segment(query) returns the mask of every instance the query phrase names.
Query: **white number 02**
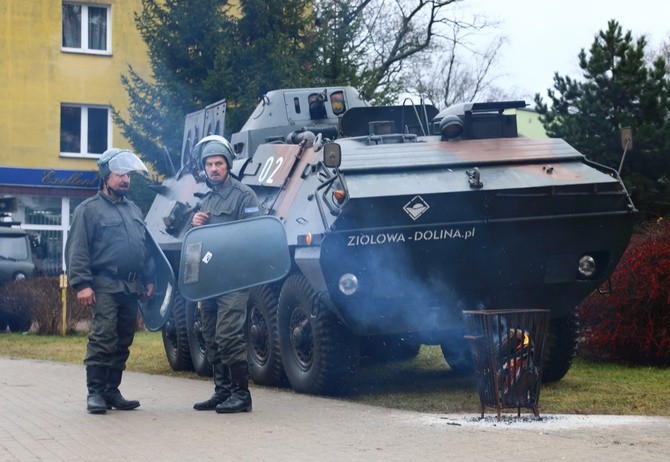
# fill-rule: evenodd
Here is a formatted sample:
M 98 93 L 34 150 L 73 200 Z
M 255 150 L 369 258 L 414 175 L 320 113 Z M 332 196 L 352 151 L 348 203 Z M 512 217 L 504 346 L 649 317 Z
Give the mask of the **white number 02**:
M 275 159 L 274 156 L 270 156 L 265 162 L 263 166 L 259 175 L 259 182 L 263 183 L 272 184 L 274 181 L 274 177 L 281 166 L 283 162 L 283 158 L 279 157 Z M 273 164 L 277 164 L 276 165 L 273 170 Z

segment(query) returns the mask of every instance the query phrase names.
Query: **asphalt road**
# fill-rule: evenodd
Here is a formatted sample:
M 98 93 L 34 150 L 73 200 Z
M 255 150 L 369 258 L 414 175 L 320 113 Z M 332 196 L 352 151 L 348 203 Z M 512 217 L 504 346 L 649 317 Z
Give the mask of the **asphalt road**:
M 104 415 L 90 415 L 85 410 L 85 371 L 83 366 L 3 357 L 0 351 L 0 461 L 172 461 L 195 460 L 244 461 L 411 461 L 478 460 L 494 461 L 581 460 L 616 460 L 637 461 L 668 460 L 670 452 L 670 418 L 658 417 L 545 415 L 538 421 L 523 414 L 521 420 L 508 413 L 501 422 L 488 415 L 483 420 L 477 415 L 428 414 L 380 408 L 332 399 L 295 394 L 291 391 L 252 387 L 254 410 L 250 413 L 227 415 L 192 410 L 192 404 L 211 395 L 212 385 L 203 381 L 127 372 L 121 388 L 126 397 L 141 400 L 141 407 L 133 411 L 109 411 Z

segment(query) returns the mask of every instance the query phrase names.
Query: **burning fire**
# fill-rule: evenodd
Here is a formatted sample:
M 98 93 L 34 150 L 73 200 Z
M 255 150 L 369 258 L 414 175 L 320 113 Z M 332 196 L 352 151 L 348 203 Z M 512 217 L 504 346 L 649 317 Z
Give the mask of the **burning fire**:
M 504 359 L 501 374 L 503 381 L 503 394 L 508 397 L 507 401 L 515 401 L 520 397 L 514 397 L 516 391 L 529 388 L 519 386 L 525 382 L 525 374 L 531 374 L 535 377 L 537 373 L 532 363 L 533 361 L 534 345 L 528 332 L 521 329 L 509 329 L 508 334 L 501 344 L 500 351 Z

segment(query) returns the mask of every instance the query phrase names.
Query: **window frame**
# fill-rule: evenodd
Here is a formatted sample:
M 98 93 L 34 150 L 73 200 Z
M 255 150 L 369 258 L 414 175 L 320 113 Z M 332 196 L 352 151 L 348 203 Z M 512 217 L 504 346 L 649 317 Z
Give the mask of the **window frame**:
M 68 53 L 80 53 L 107 56 L 112 55 L 112 24 L 111 5 L 103 4 L 96 4 L 82 3 L 67 1 L 63 1 L 61 6 L 70 5 L 80 6 L 82 8 L 81 13 L 80 35 L 81 43 L 81 47 L 66 47 L 63 45 L 62 32 L 61 35 L 61 51 Z M 102 8 L 106 10 L 106 49 L 102 50 L 89 48 L 88 43 L 89 36 L 88 32 L 89 26 L 89 7 L 98 8 Z M 61 9 L 61 32 L 64 29 L 62 7 Z
M 59 122 L 59 140 L 63 136 L 62 127 L 62 109 L 65 107 L 74 107 L 80 109 L 79 129 L 80 131 L 79 138 L 80 152 L 65 151 L 61 151 L 60 141 L 59 146 L 60 157 L 67 158 L 79 158 L 98 159 L 102 153 L 88 153 L 88 131 L 89 126 L 88 109 L 105 109 L 107 112 L 107 140 L 105 150 L 113 146 L 112 138 L 113 132 L 112 113 L 111 106 L 90 104 L 65 103 L 61 103 L 60 107 Z M 83 150 L 86 146 L 86 151 Z

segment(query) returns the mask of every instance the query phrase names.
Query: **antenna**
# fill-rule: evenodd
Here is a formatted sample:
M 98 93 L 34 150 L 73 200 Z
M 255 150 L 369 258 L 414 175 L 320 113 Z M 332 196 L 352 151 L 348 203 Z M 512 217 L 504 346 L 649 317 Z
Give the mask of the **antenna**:
M 633 141 L 632 130 L 629 126 L 621 129 L 621 142 L 623 153 L 619 168 L 617 172 L 618 177 L 621 178 L 621 172 L 627 152 L 633 148 Z
M 168 163 L 170 168 L 172 178 L 176 173 L 175 168 L 171 158 L 168 150 L 166 146 L 163 146 L 163 150 Z

